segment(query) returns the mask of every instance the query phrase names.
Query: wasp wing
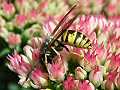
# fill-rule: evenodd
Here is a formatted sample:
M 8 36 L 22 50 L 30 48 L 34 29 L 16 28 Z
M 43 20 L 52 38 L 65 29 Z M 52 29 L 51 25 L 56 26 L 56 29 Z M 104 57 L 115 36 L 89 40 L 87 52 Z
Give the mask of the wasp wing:
M 69 11 L 62 19 L 55 28 L 52 34 L 50 35 L 53 37 L 49 45 L 50 47 L 54 42 L 54 41 L 60 37 L 64 32 L 64 31 L 70 27 L 70 26 L 80 13 L 78 12 L 74 15 L 70 15 L 77 10 L 75 9 L 79 9 L 76 7 L 79 5 L 75 4 Z M 71 17 L 71 18 L 70 19 L 70 17 Z
M 65 23 L 65 21 L 68 17 L 69 15 L 76 6 L 76 3 L 68 12 L 61 20 L 57 25 L 53 31 L 51 35 L 54 35 L 60 26 L 64 23 Z

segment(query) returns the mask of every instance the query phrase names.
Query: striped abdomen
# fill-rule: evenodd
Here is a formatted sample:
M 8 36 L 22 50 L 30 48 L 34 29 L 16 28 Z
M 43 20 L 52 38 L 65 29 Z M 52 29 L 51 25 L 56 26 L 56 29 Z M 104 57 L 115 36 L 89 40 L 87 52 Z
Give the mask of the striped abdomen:
M 90 49 L 92 46 L 91 47 L 91 42 L 86 36 L 79 32 L 72 30 L 66 30 L 63 34 L 61 38 L 61 43 L 62 41 L 65 45 L 66 44 L 77 47 L 82 48 Z

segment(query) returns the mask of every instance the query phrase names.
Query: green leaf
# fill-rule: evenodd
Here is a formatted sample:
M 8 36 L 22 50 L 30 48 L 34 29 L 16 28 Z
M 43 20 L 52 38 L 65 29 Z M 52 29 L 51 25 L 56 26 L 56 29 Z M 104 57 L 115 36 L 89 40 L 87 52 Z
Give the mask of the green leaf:
M 7 48 L 3 49 L 0 53 L 0 58 L 10 53 L 11 52 L 10 49 Z

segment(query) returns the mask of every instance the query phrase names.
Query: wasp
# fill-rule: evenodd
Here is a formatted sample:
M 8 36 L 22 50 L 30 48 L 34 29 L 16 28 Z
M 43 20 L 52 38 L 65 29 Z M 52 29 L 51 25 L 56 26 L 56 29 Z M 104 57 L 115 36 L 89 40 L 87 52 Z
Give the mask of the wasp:
M 57 25 L 51 34 L 46 36 L 46 37 L 42 45 L 41 46 L 40 53 L 41 51 L 40 56 L 41 56 L 39 62 L 31 71 L 31 72 L 28 73 L 26 80 L 27 80 L 30 75 L 30 74 L 35 67 L 40 64 L 44 67 L 44 70 L 45 68 L 47 72 L 46 64 L 48 63 L 52 63 L 53 58 L 57 55 L 58 55 L 58 52 L 63 50 L 64 47 L 68 52 L 70 50 L 64 45 L 68 45 L 73 46 L 78 48 L 82 48 L 89 49 L 93 46 L 91 46 L 91 41 L 83 34 L 80 32 L 74 30 L 70 30 L 68 29 L 80 14 L 79 12 L 75 14 L 72 16 L 71 17 L 71 13 L 75 11 L 77 7 L 77 4 L 75 4 L 67 13 L 61 20 Z M 69 18 L 70 17 L 72 18 Z
M 78 11 L 74 16 L 71 16 L 73 17 L 69 16 L 72 14 L 70 13 L 74 12 L 78 7 L 76 3 L 68 12 L 61 20 L 57 25 L 51 34 L 48 36 L 47 37 L 45 40 L 45 41 L 42 46 L 41 53 L 42 51 L 42 57 L 45 57 L 49 59 L 48 61 L 47 59 L 47 63 L 52 63 L 52 59 L 53 59 L 56 54 L 57 56 L 57 52 L 61 51 L 64 47 L 68 52 L 70 50 L 64 45 L 68 45 L 73 46 L 78 48 L 82 48 L 89 49 L 92 47 L 91 42 L 88 37 L 83 34 L 82 33 L 75 30 L 68 30 L 68 29 L 71 25 L 76 19 L 80 14 Z M 45 59 L 46 58 L 43 58 L 43 62 Z M 68 18 L 70 17 L 71 17 L 72 18 Z

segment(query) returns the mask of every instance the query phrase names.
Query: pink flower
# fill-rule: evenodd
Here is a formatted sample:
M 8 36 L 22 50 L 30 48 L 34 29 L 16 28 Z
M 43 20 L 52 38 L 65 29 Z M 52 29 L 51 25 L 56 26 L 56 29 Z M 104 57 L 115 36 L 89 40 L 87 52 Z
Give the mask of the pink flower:
M 25 25 L 27 21 L 27 17 L 24 15 L 17 15 L 16 17 L 16 21 L 15 22 L 16 26 L 20 28 L 20 27 L 24 27 L 24 25 Z
M 29 42 L 30 46 L 35 49 L 39 49 L 38 48 L 40 49 L 42 44 L 43 44 L 43 39 L 41 38 L 36 37 L 32 38 Z
M 112 71 L 108 73 L 107 77 L 106 75 L 106 80 L 104 81 L 105 87 L 106 90 L 110 89 L 108 90 L 114 90 L 115 86 L 115 79 L 118 73 L 116 68 L 115 70 Z
M 67 81 L 66 79 L 63 83 L 64 87 L 64 90 L 77 90 L 75 89 L 76 87 L 75 78 L 74 80 L 73 76 L 69 75 L 68 77 L 67 75 Z
M 9 33 L 8 38 L 8 43 L 11 45 L 17 45 L 21 43 L 21 38 L 19 34 Z
M 38 9 L 41 11 L 43 9 L 47 8 L 48 6 L 48 0 L 44 1 L 41 1 L 43 2 L 39 3 Z
M 84 59 L 91 63 L 95 63 L 96 61 L 96 56 L 95 51 L 89 52 L 91 51 L 89 51 L 85 53 Z
M 40 58 L 40 50 L 38 49 L 34 49 L 32 52 L 32 59 L 36 61 L 38 61 Z
M 55 24 L 56 21 L 54 20 L 55 19 L 50 17 L 47 19 L 46 20 L 44 23 L 44 24 L 43 28 L 45 33 L 49 35 L 51 33 L 52 33 L 55 27 L 56 22 Z
M 57 56 L 53 59 L 53 63 L 52 64 L 48 64 L 47 66 L 49 74 L 50 79 L 54 81 L 63 81 L 64 80 L 67 69 L 66 63 L 64 62 L 61 56 Z
M 33 64 L 34 64 L 38 63 L 41 57 L 40 54 L 40 50 L 39 49 L 35 49 L 30 46 L 26 45 L 24 48 L 24 51 L 26 55 L 32 63 Z
M 49 9 L 48 4 L 48 3 L 52 3 L 50 7 L 50 9 L 54 10 L 55 8 L 51 6 L 53 6 L 59 2 L 60 1 L 54 2 L 47 0 L 47 2 L 45 1 L 41 1 L 37 8 L 33 9 L 34 5 L 30 6 L 32 4 L 32 0 L 28 1 L 24 0 L 17 0 L 16 2 L 15 0 L 16 6 L 17 7 L 21 9 L 17 11 L 20 13 L 15 18 L 15 23 L 16 27 L 20 28 L 24 28 L 27 23 L 36 21 L 41 23 L 42 21 L 43 25 L 41 29 L 41 25 L 37 24 L 33 25 L 22 34 L 27 35 L 28 38 L 32 39 L 28 41 L 29 46 L 28 44 L 23 48 L 24 52 L 25 55 L 21 55 L 15 52 L 13 55 L 9 55 L 7 59 L 11 62 L 7 65 L 10 69 L 18 74 L 20 79 L 19 84 L 20 84 L 27 87 L 28 86 L 32 86 L 39 89 L 45 88 L 50 88 L 54 81 L 56 86 L 53 88 L 61 88 L 61 87 L 65 90 L 96 90 L 100 87 L 104 86 L 103 88 L 107 90 L 114 90 L 115 87 L 119 89 L 120 87 L 120 70 L 119 72 L 120 64 L 120 28 L 120 17 L 111 17 L 107 19 L 104 16 L 100 15 L 87 15 L 83 15 L 74 22 L 69 28 L 69 30 L 73 30 L 85 34 L 87 38 L 91 41 L 92 48 L 91 49 L 87 49 L 75 47 L 73 46 L 65 45 L 69 50 L 65 49 L 64 47 L 62 51 L 56 51 L 57 56 L 52 57 L 54 58 L 48 56 L 50 51 L 50 56 L 52 54 L 50 50 L 54 48 L 53 47 L 47 48 L 47 45 L 46 47 L 48 50 L 46 53 L 43 49 L 44 45 L 48 42 L 45 41 L 48 35 L 49 37 L 53 31 L 59 20 L 63 16 L 58 16 L 60 15 L 54 17 L 47 15 L 45 11 Z M 94 1 L 84 0 L 80 2 L 79 3 L 80 7 L 80 11 L 86 13 L 84 14 L 96 13 L 100 13 L 95 10 L 101 11 L 104 0 Z M 8 22 L 6 26 L 4 21 L 3 20 L 3 24 L 0 28 L 0 35 L 3 39 L 7 36 L 8 36 L 6 41 L 11 45 L 17 45 L 21 43 L 21 38 L 19 34 L 12 33 L 8 33 L 4 26 L 9 29 L 9 25 L 13 25 Z M 113 10 L 114 14 L 117 15 L 115 8 L 119 7 L 117 6 L 112 6 L 112 10 Z M 40 37 L 31 38 L 31 37 L 35 37 L 36 32 L 41 35 L 40 36 Z M 11 9 L 6 4 L 6 6 L 8 10 L 7 12 L 13 10 Z M 55 6 L 57 11 L 59 11 L 59 6 Z M 111 8 L 111 6 L 109 7 L 104 9 L 106 10 L 110 8 Z M 114 5 L 118 5 L 115 3 L 109 4 Z M 92 9 L 91 11 L 91 4 L 93 4 Z M 64 2 L 63 4 L 58 4 L 64 6 Z M 99 4 L 97 8 L 94 8 Z M 75 13 L 71 13 L 72 16 Z M 48 57 L 44 57 L 45 54 Z M 37 4 L 37 1 L 34 2 Z M 51 63 L 48 62 L 51 60 Z M 108 12 L 108 14 L 110 13 L 112 12 Z M 39 18 L 41 19 L 40 21 Z M 73 65 L 72 67 L 70 66 Z M 89 80 L 84 80 L 87 79 Z
M 109 10 L 108 14 L 111 16 L 116 14 L 117 12 L 117 8 L 115 3 L 110 3 L 107 8 L 108 12 Z
M 31 69 L 31 65 L 30 64 L 27 60 L 27 57 L 23 56 L 25 55 L 20 55 L 15 52 L 11 57 L 9 54 L 8 59 L 10 62 L 10 64 L 8 65 L 10 69 L 17 73 L 21 76 L 27 76 L 27 75 Z
M 80 17 L 79 24 L 78 22 L 79 26 L 79 29 L 78 30 L 84 34 L 88 36 L 89 35 L 91 34 L 96 27 L 98 23 L 97 20 L 97 18 L 93 16 L 87 15 L 89 16 L 84 16 Z
M 82 81 L 76 80 L 72 77 L 74 76 L 69 76 L 68 75 L 67 80 L 65 80 L 63 84 L 64 86 L 64 90 L 95 90 L 95 89 L 94 85 L 87 80 Z
M 11 3 L 6 3 L 6 1 L 3 5 L 3 10 L 5 14 L 9 15 L 13 15 L 15 12 L 15 8 L 13 4 Z
M 104 30 L 107 25 L 108 27 L 108 22 L 105 17 L 106 16 L 100 15 L 98 17 L 97 15 L 98 26 L 101 31 L 103 31 Z
M 111 43 L 115 41 L 117 37 L 116 38 L 116 33 L 111 33 L 113 34 L 109 35 L 108 42 L 109 43 L 113 44 Z
M 39 88 L 44 87 L 48 85 L 48 74 L 39 67 L 38 67 L 33 70 L 35 71 L 32 71 L 31 78 L 33 81 L 36 87 Z
M 111 54 L 113 55 L 109 58 L 110 62 L 109 65 L 109 69 L 112 70 L 120 67 L 120 54 Z
M 28 13 L 28 18 L 29 22 L 33 22 L 37 21 L 37 18 L 38 14 L 36 10 L 34 9 L 32 10 Z
M 93 50 L 95 50 L 96 56 L 97 54 L 96 58 L 99 62 L 99 64 L 103 63 L 106 58 L 107 58 L 108 52 L 103 43 L 100 44 L 100 45 L 96 42 L 93 46 Z
M 109 17 L 109 23 L 111 24 L 111 28 L 119 28 L 120 26 L 120 16 L 113 16 Z
M 94 85 L 87 80 L 85 80 L 79 83 L 79 90 L 95 90 L 95 89 Z
M 87 51 L 89 52 L 85 52 L 84 57 L 84 63 L 83 68 L 87 71 L 91 71 L 92 68 L 97 64 L 96 61 L 96 56 L 97 56 L 95 52 L 96 51 Z
M 45 68 L 43 68 L 41 63 L 39 63 L 40 58 L 39 54 L 40 56 L 39 50 L 37 49 L 33 49 L 32 47 L 28 46 L 27 45 L 24 49 L 25 53 L 26 51 L 26 56 L 17 54 L 16 51 L 11 57 L 9 54 L 8 59 L 11 62 L 8 65 L 8 66 L 10 69 L 18 74 L 20 79 L 19 82 L 19 84 L 23 85 L 25 87 L 32 86 L 36 88 L 40 88 L 46 86 L 47 86 L 47 82 L 48 76 L 47 72 L 44 70 L 43 69 Z M 33 80 L 34 82 L 33 84 L 32 82 Z M 32 81 L 31 80 L 32 78 Z
M 115 32 L 115 30 L 113 31 L 112 35 L 111 35 L 108 37 L 108 45 L 110 45 L 110 47 L 112 52 L 116 52 L 118 48 L 119 49 L 120 48 L 120 36 L 116 34 L 118 34 L 118 32 Z M 115 32 L 115 33 L 114 32 Z
M 30 15 L 33 19 L 34 18 L 38 15 L 37 14 L 36 10 L 31 10 Z
M 89 80 L 96 86 L 94 87 L 98 87 L 102 84 L 103 80 L 103 67 L 97 66 L 95 66 L 94 70 L 93 68 L 89 75 Z

